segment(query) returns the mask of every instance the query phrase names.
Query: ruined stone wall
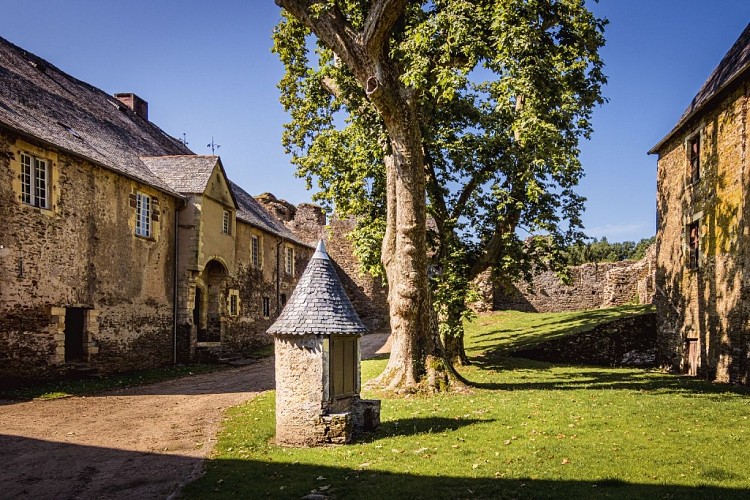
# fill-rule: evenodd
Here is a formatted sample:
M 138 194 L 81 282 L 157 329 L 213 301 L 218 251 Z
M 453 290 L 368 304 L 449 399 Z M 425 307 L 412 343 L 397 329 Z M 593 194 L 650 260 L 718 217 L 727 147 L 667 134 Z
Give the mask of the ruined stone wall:
M 337 272 L 347 294 L 361 319 L 370 332 L 383 331 L 390 329 L 387 296 L 387 288 L 380 279 L 361 271 L 359 263 L 353 252 L 352 244 L 346 236 L 353 230 L 355 222 L 353 219 L 339 219 L 334 216 L 327 225 L 325 214 L 321 208 L 315 205 L 302 203 L 292 210 L 287 207 L 287 203 L 266 193 L 257 199 L 272 213 L 280 214 L 286 226 L 302 240 L 312 245 L 316 244 L 318 240 L 323 239 L 330 257 L 335 261 Z
M 684 129 L 660 149 L 657 170 L 657 251 L 656 294 L 659 363 L 682 372 L 693 373 L 711 380 L 749 384 L 750 355 L 748 330 L 749 284 L 747 267 L 750 263 L 747 227 L 750 210 L 746 201 L 750 186 L 747 174 L 748 120 L 748 83 L 740 81 L 725 91 L 714 106 L 685 125 Z M 689 258 L 688 226 L 697 222 L 699 230 L 699 265 L 697 269 L 691 268 Z M 688 141 L 700 138 L 700 179 L 696 182 L 691 181 Z
M 491 298 L 492 310 L 504 310 L 508 309 L 535 312 L 554 312 L 584 310 L 618 306 L 629 303 L 651 304 L 654 296 L 655 248 L 651 246 L 643 260 L 608 263 L 591 263 L 571 268 L 571 283 L 567 285 L 561 283 L 556 274 L 552 272 L 544 272 L 534 277 L 531 287 L 526 283 L 517 283 L 507 287 L 500 283 L 491 284 L 489 273 L 483 274 L 476 284 L 484 301 L 473 305 L 476 310 L 489 310 L 488 302 Z
M 157 366 L 171 361 L 174 239 L 172 230 L 177 202 L 175 198 L 66 154 L 45 149 L 0 132 L 0 218 L 4 227 L 0 234 L 0 376 L 33 377 L 65 370 L 65 335 L 66 307 L 85 308 L 83 360 L 102 372 Z M 20 197 L 20 155 L 22 151 L 48 160 L 51 170 L 51 205 L 49 210 L 22 204 Z M 152 238 L 135 236 L 135 194 L 140 191 L 153 197 Z

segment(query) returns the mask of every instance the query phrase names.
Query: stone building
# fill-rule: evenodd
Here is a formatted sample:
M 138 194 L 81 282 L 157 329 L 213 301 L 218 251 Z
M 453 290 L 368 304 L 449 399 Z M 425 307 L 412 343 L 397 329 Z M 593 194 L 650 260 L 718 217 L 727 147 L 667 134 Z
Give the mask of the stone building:
M 67 74 L 46 61 L 0 38 L 0 219 L 4 228 L 0 232 L 0 379 L 48 376 L 78 368 L 106 372 L 157 366 L 193 358 L 199 341 L 249 348 L 266 338 L 263 333 L 279 312 L 312 251 L 246 193 L 227 179 L 219 157 L 197 155 L 148 120 L 148 103 L 131 93 L 111 96 Z
M 658 155 L 657 178 L 657 250 L 656 293 L 659 362 L 682 372 L 726 382 L 748 383 L 749 351 L 748 327 L 750 246 L 748 218 L 750 214 L 747 195 L 750 190 L 747 159 L 750 86 L 750 24 L 743 32 L 701 88 L 675 126 L 649 153 Z

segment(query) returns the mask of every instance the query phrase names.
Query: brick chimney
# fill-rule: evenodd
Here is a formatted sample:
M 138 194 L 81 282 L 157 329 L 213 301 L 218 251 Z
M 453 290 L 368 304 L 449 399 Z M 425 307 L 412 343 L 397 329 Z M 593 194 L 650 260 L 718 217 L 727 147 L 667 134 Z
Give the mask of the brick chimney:
M 118 93 L 113 95 L 122 103 L 127 106 L 132 110 L 140 117 L 148 122 L 148 103 L 134 93 Z

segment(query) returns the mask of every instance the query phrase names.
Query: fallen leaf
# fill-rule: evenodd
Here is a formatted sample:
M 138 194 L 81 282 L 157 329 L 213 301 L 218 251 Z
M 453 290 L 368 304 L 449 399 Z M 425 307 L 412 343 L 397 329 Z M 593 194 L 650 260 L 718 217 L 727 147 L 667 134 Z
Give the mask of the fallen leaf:
M 565 464 L 570 464 L 570 460 L 567 458 L 565 458 L 562 460 L 562 464 L 567 465 Z

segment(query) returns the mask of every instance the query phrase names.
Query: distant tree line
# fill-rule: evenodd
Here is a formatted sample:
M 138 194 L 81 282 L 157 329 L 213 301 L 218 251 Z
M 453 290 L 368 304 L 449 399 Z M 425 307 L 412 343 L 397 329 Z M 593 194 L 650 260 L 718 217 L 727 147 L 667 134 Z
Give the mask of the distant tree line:
M 610 243 L 606 237 L 599 239 L 594 238 L 588 242 L 575 244 L 565 249 L 568 265 L 579 265 L 587 263 L 606 262 L 614 262 L 628 260 L 639 260 L 643 258 L 649 246 L 655 242 L 655 235 L 654 237 L 641 239 L 638 243 L 632 241 L 616 242 Z

